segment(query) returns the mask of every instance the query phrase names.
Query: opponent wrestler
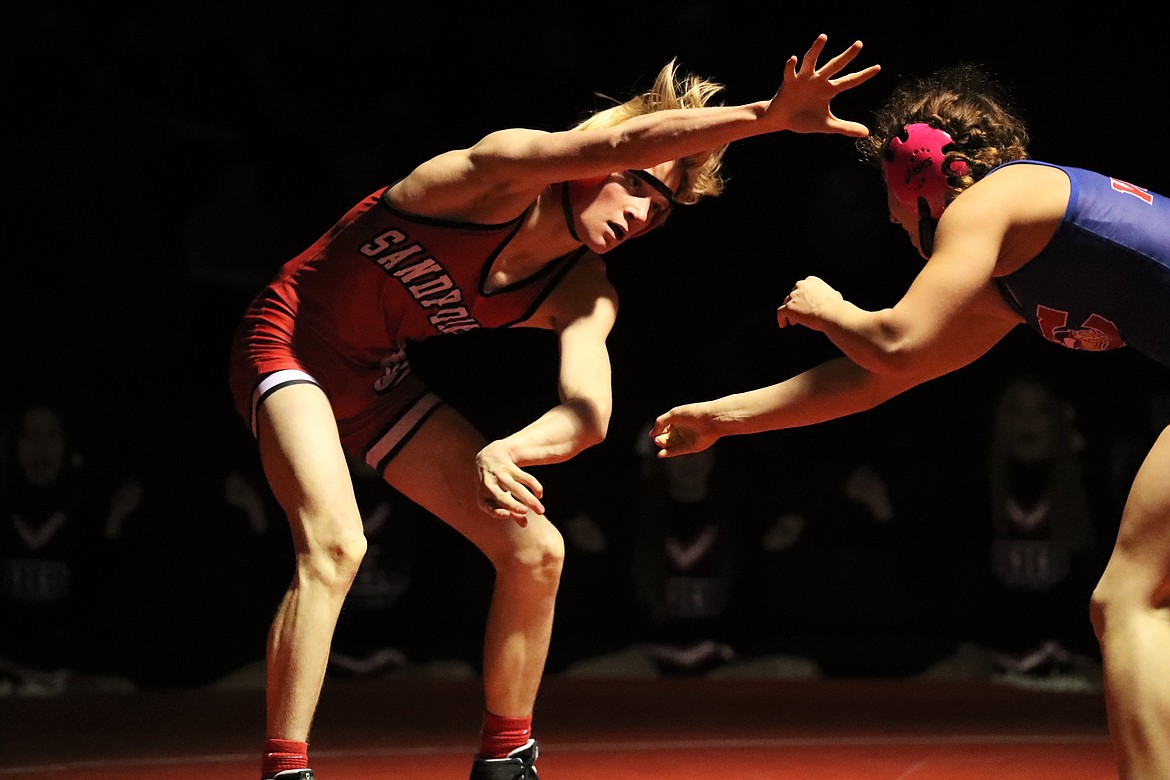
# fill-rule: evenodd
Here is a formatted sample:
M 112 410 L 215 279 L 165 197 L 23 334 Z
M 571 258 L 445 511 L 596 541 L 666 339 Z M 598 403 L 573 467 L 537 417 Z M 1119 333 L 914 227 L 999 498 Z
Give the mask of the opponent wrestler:
M 267 650 L 267 737 L 260 775 L 281 780 L 309 780 L 307 745 L 338 615 L 366 548 L 344 452 L 361 458 L 398 490 L 465 536 L 491 561 L 495 575 L 483 649 L 484 712 L 480 746 L 470 775 L 476 780 L 536 778 L 537 744 L 530 734 L 533 709 L 547 654 L 564 549 L 562 537 L 545 515 L 542 486 L 527 468 L 564 461 L 605 438 L 611 410 L 610 362 L 606 342 L 619 307 L 601 255 L 662 225 L 674 208 L 722 192 L 721 161 L 728 143 L 780 130 L 864 137 L 866 126 L 833 116 L 831 99 L 877 74 L 877 65 L 838 76 L 860 52 L 860 41 L 817 67 L 827 37 L 821 35 L 802 57 L 787 59 L 781 87 L 770 100 L 726 106 L 713 103 L 722 86 L 666 65 L 648 92 L 595 114 L 573 129 L 555 133 L 515 127 L 492 132 L 468 147 L 438 154 L 357 204 L 323 237 L 285 265 L 248 308 L 231 351 L 231 383 L 236 406 L 257 438 L 268 482 L 290 521 L 296 556 L 295 575 L 272 623 Z M 479 328 L 542 327 L 558 334 L 560 403 L 518 431 L 490 442 L 409 370 L 406 343 Z M 511 382 L 508 356 L 501 354 L 498 382 Z
M 810 276 L 796 283 L 777 311 L 779 326 L 802 325 L 824 333 L 845 355 L 771 386 L 673 409 L 659 417 L 650 433 L 664 458 L 702 450 L 722 436 L 808 425 L 869 409 L 914 386 L 971 363 L 1022 323 L 1063 347 L 1092 351 L 1131 347 L 1159 363 L 1170 365 L 1170 200 L 1138 184 L 1091 171 L 1027 159 L 1028 131 L 1010 104 L 1006 91 L 978 67 L 959 66 L 901 84 L 877 114 L 872 135 L 857 142 L 861 151 L 885 176 L 891 221 L 901 226 L 926 262 L 901 299 L 891 308 L 868 312 L 852 304 L 823 280 Z M 1123 512 L 1115 548 L 1091 599 L 1090 615 L 1102 651 L 1110 729 L 1122 779 L 1150 780 L 1170 778 L 1170 432 L 1167 428 L 1157 438 L 1135 478 Z

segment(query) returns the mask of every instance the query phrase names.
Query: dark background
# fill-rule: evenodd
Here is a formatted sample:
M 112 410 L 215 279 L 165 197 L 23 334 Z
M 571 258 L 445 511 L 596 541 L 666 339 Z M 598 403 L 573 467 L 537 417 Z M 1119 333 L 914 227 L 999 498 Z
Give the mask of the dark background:
M 863 122 L 899 79 L 965 60 L 984 64 L 1010 86 L 1033 133 L 1032 157 L 1099 170 L 1160 192 L 1170 192 L 1170 170 L 1162 137 L 1167 80 L 1153 11 L 1116 3 L 1093 15 L 982 5 L 970 13 L 888 3 L 859 12 L 777 10 L 773 4 L 722 2 L 502 5 L 293 2 L 83 6 L 45 1 L 3 11 L 4 196 L 3 383 L 10 407 L 26 396 L 48 395 L 66 402 L 86 457 L 113 478 L 142 478 L 169 508 L 152 514 L 156 535 L 116 561 L 136 599 L 104 605 L 140 641 L 176 640 L 166 650 L 208 667 L 188 673 L 134 670 L 147 683 L 199 682 L 256 653 L 287 574 L 286 540 L 240 542 L 202 502 L 229 468 L 259 475 L 253 444 L 229 403 L 225 355 L 231 330 L 251 295 L 280 264 L 324 232 L 348 206 L 437 152 L 469 144 L 499 126 L 564 129 L 603 103 L 596 93 L 621 98 L 647 86 L 668 58 L 726 85 L 726 103 L 766 99 L 780 83 L 784 60 L 826 31 L 832 53 L 859 37 L 867 43 L 855 67 L 881 62 L 882 74 L 834 102 L 836 114 Z M 612 339 L 616 408 L 608 442 L 547 473 L 550 516 L 582 508 L 608 519 L 619 542 L 643 484 L 634 447 L 653 417 L 675 404 L 778 381 L 835 353 L 819 334 L 775 327 L 774 309 L 795 280 L 816 273 L 867 309 L 892 304 L 920 262 L 898 228 L 888 223 L 878 174 L 860 163 L 849 138 L 785 134 L 742 141 L 727 154 L 728 192 L 673 216 L 669 228 L 608 256 L 623 308 Z M 977 364 L 905 395 L 872 412 L 817 427 L 725 442 L 722 475 L 736 517 L 768 513 L 823 491 L 848 462 L 880 462 L 911 521 L 886 549 L 898 583 L 830 576 L 833 566 L 811 568 L 787 607 L 772 599 L 767 630 L 743 632 L 783 650 L 786 622 L 850 647 L 895 633 L 921 638 L 964 633 L 961 616 L 944 626 L 905 615 L 937 597 L 920 615 L 964 614 L 941 585 L 976 522 L 958 496 L 978 482 L 991 394 L 1006 372 L 1041 367 L 1074 402 L 1099 462 L 1101 539 L 1110 542 L 1126 468 L 1109 459 L 1118 430 L 1142 430 L 1147 395 L 1166 386 L 1165 374 L 1134 354 L 1069 355 L 1027 333 L 1017 333 Z M 449 338 L 417 352 L 418 367 L 490 434 L 531 419 L 552 400 L 555 353 L 545 334 L 508 333 Z M 436 641 L 435 656 L 477 641 L 478 596 L 465 597 L 450 581 L 481 576 L 466 549 L 440 536 L 431 574 L 436 612 L 468 627 Z M 559 638 L 591 634 L 613 603 L 574 597 L 613 577 L 569 557 Z M 841 664 L 843 672 L 904 673 L 919 661 L 886 662 Z M 142 616 L 188 610 L 196 629 L 156 617 L 150 640 Z M 839 617 L 828 627 L 805 620 L 801 609 Z

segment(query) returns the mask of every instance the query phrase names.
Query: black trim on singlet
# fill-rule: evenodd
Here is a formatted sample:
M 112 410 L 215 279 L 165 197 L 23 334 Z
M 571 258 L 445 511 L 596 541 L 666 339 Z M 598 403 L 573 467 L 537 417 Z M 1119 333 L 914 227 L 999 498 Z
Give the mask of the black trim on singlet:
M 521 317 L 499 327 L 507 328 L 531 318 L 538 308 L 556 288 L 562 280 L 588 250 L 583 246 L 554 260 L 545 266 L 536 274 L 525 279 L 520 283 L 527 283 L 541 276 L 552 274 L 552 279 L 550 279 L 541 293 L 535 297 L 528 308 Z
M 378 197 L 379 205 L 394 215 L 420 224 L 476 230 L 497 230 L 514 224 L 514 228 L 488 257 L 482 266 L 477 293 L 486 298 L 512 291 L 552 275 L 552 279 L 547 286 L 534 300 L 521 317 L 499 326 L 506 328 L 530 318 L 572 266 L 577 262 L 587 249 L 584 245 L 552 260 L 529 276 L 490 292 L 485 291 L 484 286 L 493 266 L 499 255 L 515 236 L 535 206 L 535 202 L 512 220 L 489 225 L 423 216 L 399 208 L 388 202 L 387 197 L 391 185 L 386 187 Z M 645 175 L 652 179 L 659 181 L 649 174 Z

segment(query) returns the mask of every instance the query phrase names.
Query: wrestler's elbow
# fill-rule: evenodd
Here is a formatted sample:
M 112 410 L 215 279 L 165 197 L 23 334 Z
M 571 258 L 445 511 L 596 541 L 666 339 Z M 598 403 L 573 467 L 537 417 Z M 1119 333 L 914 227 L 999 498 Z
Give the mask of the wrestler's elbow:
M 904 349 L 897 345 L 890 345 L 885 348 L 871 353 L 861 365 L 873 373 L 892 378 L 908 377 L 921 372 L 921 354 L 911 350 Z
M 589 399 L 581 398 L 569 402 L 578 421 L 579 427 L 578 435 L 583 447 L 590 447 L 601 443 L 606 439 L 612 413 L 612 399 Z
M 929 355 L 922 341 L 895 322 L 889 309 L 879 313 L 877 326 L 863 342 L 863 348 L 856 362 L 873 373 L 892 377 L 900 377 L 920 373 Z

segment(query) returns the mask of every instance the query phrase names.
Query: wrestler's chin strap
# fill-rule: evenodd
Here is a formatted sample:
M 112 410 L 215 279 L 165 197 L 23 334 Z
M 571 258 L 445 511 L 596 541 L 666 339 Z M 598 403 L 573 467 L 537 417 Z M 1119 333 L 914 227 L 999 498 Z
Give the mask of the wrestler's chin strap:
M 569 182 L 562 182 L 562 206 L 567 228 L 570 235 L 577 243 L 582 243 L 575 229 L 569 194 Z
M 918 227 L 919 235 L 919 244 L 920 250 L 924 257 L 929 258 L 933 250 L 933 243 L 938 220 L 931 216 L 931 206 L 924 197 L 917 198 L 919 217 Z

